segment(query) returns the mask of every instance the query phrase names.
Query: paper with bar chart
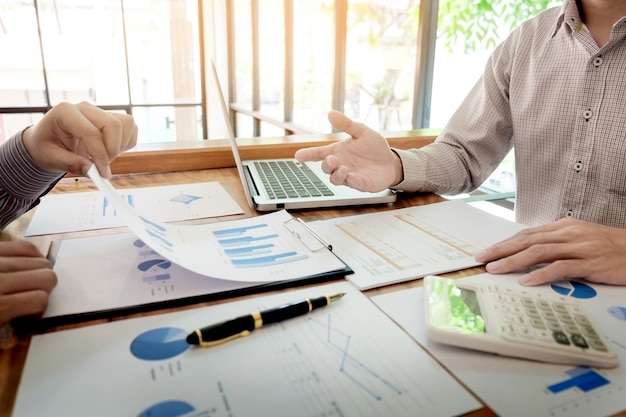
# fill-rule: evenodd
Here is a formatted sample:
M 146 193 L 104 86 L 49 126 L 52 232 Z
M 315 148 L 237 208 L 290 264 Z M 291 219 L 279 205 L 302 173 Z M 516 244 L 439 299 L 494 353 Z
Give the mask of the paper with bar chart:
M 509 236 L 522 229 L 522 225 L 505 220 L 458 200 L 453 200 L 429 205 L 343 217 L 312 222 L 309 226 L 332 243 L 336 254 L 346 262 L 355 272 L 348 279 L 361 289 L 367 289 L 422 277 L 429 274 L 437 274 L 480 265 L 473 259 L 476 252 Z
M 596 325 L 612 345 L 620 360 L 620 366 L 613 369 L 600 369 L 543 363 L 452 347 L 432 342 L 426 337 L 424 317 L 424 293 L 422 287 L 374 296 L 372 300 L 386 313 L 435 356 L 441 363 L 490 407 L 497 415 L 516 417 L 580 417 L 613 415 L 626 409 L 626 374 L 623 367 L 626 361 L 626 287 L 604 285 L 575 280 L 564 280 L 537 288 L 566 297 L 576 298 L 581 302 Z M 517 279 L 520 274 L 491 275 L 482 274 L 462 279 L 503 286 L 518 286 Z
M 436 417 L 462 415 L 482 406 L 413 340 L 350 283 L 342 281 L 311 288 L 292 290 L 191 310 L 112 322 L 33 336 L 15 402 L 13 417 L 52 415 L 70 417 L 87 415 L 153 417 L 242 417 L 273 416 L 277 417 L 370 416 L 401 417 L 414 415 Z M 187 334 L 197 328 L 261 309 L 266 309 L 294 301 L 339 292 L 347 293 L 340 301 L 310 314 L 258 329 L 251 334 L 211 348 L 191 347 L 185 340 Z
M 42 318 L 47 319 L 67 320 L 69 316 L 76 315 L 95 317 L 109 317 L 113 311 L 121 313 L 135 311 L 137 306 L 155 305 L 176 300 L 180 305 L 185 300 L 223 298 L 226 293 L 251 287 L 256 283 L 216 279 L 188 271 L 154 251 L 133 233 L 116 233 L 111 234 L 60 240 L 53 243 L 49 256 L 54 265 L 54 270 L 59 278 L 57 285 L 49 296 L 49 302 Z
M 152 217 L 157 221 L 170 222 L 244 213 L 241 208 L 219 182 L 203 182 L 162 186 L 123 189 L 118 191 L 121 198 L 140 212 L 150 211 Z M 46 195 L 42 198 L 25 233 L 25 236 L 60 233 L 118 227 L 126 226 L 124 218 L 118 214 L 116 209 L 110 202 L 108 198 L 98 191 Z
M 101 177 L 93 165 L 89 171 L 90 177 L 124 219 L 126 223 L 141 241 L 161 256 L 192 272 L 214 278 L 243 282 L 275 282 L 312 276 L 333 271 L 343 271 L 347 266 L 329 250 L 323 247 L 311 248 L 300 232 L 296 233 L 287 225 L 292 216 L 284 210 L 260 216 L 230 221 L 196 225 L 176 225 L 159 222 L 141 214 L 121 198 L 110 182 Z M 89 266 L 85 265 L 87 271 Z

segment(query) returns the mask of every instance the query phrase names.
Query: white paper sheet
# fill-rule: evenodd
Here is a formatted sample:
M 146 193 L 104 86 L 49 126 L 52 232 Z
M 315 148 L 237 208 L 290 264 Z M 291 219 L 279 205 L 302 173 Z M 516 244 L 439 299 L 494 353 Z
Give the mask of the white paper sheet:
M 404 290 L 372 297 L 376 304 L 434 355 L 445 366 L 499 415 L 515 417 L 571 417 L 608 416 L 626 410 L 626 376 L 623 365 L 626 361 L 626 288 L 566 281 L 546 286 L 546 291 L 555 291 L 562 295 L 580 298 L 596 325 L 612 343 L 620 359 L 620 367 L 613 369 L 599 369 L 549 364 L 511 358 L 446 346 L 429 341 L 425 334 L 423 288 Z M 517 275 L 513 274 L 497 276 L 482 274 L 467 279 L 516 285 Z
M 244 213 L 241 208 L 219 182 L 205 182 L 162 186 L 125 189 L 119 191 L 120 197 L 141 212 L 148 213 L 157 221 L 166 222 L 231 215 Z M 125 221 L 102 193 L 98 191 L 46 195 L 42 198 L 25 233 L 26 236 L 60 233 L 118 227 L 126 226 Z
M 335 251 L 356 273 L 347 278 L 361 289 L 368 289 L 434 274 L 458 270 L 479 265 L 473 258 L 476 252 L 510 236 L 524 227 L 503 219 L 457 200 L 382 212 L 370 213 L 311 222 L 310 226 L 332 243 Z
M 142 242 L 164 258 L 192 272 L 214 278 L 244 282 L 274 282 L 310 276 L 344 269 L 346 265 L 328 250 L 316 250 L 308 245 L 308 239 L 301 234 L 293 233 L 293 229 L 286 226 L 286 222 L 294 217 L 284 210 L 256 217 L 215 223 L 196 225 L 179 225 L 165 224 L 138 212 L 117 194 L 110 182 L 100 177 L 94 165 L 89 171 L 90 177 L 124 219 L 126 223 Z
M 16 399 L 13 417 L 46 415 L 81 416 L 87 415 L 160 417 L 179 416 L 241 417 L 250 416 L 296 417 L 343 416 L 399 416 L 420 415 L 432 417 L 458 415 L 480 408 L 480 404 L 470 395 L 413 340 L 349 283 L 344 282 L 286 292 L 198 309 L 116 322 L 33 336 Z M 262 328 L 245 337 L 211 348 L 189 347 L 183 338 L 196 328 L 241 315 L 257 309 L 264 309 L 305 298 L 347 292 L 342 300 L 305 316 Z

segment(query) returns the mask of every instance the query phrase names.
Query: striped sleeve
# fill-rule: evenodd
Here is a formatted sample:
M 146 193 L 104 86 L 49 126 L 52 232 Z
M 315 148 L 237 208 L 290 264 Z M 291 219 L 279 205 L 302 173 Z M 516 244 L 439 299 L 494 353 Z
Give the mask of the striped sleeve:
M 64 174 L 45 171 L 38 167 L 27 152 L 22 142 L 22 131 L 0 145 L 0 229 L 2 229 L 12 221 L 31 208 L 38 204 L 40 197 L 47 193 L 50 189 Z

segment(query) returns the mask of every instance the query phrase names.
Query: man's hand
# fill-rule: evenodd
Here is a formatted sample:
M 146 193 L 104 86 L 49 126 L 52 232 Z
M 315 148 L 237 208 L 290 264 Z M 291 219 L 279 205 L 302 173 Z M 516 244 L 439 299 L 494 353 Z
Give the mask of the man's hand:
M 47 307 L 49 294 L 57 283 L 57 279 L 50 263 L 38 250 L 33 244 L 25 241 L 9 241 L 0 243 L 0 325 L 4 325 L 15 318 L 23 316 L 41 316 Z
M 524 285 L 537 285 L 567 278 L 583 278 L 591 282 L 618 285 L 626 285 L 626 230 L 573 219 L 563 219 L 551 224 L 532 228 L 521 231 L 509 238 L 488 248 L 476 255 L 476 260 L 486 264 L 487 272 L 499 274 L 522 270 L 537 265 L 546 264 L 520 277 L 520 283 Z
M 23 142 L 26 149 L 37 165 L 43 169 L 52 172 L 69 172 L 76 175 L 86 175 L 88 169 L 94 162 L 103 178 L 111 178 L 110 163 L 118 154 L 135 146 L 137 139 L 137 128 L 132 117 L 126 114 L 106 112 L 86 102 L 82 102 L 76 105 L 61 103 L 52 108 L 42 119 L 39 123 L 25 130 L 22 137 Z
M 345 185 L 358 190 L 370 192 L 378 192 L 397 184 L 403 180 L 402 165 L 398 156 L 391 150 L 387 141 L 383 136 L 361 123 L 355 122 L 340 112 L 331 111 L 328 116 L 332 126 L 350 135 L 351 137 L 330 145 L 300 149 L 295 154 L 295 158 L 302 162 L 311 161 L 322 161 L 322 168 L 326 174 L 330 174 L 330 182 L 337 185 Z

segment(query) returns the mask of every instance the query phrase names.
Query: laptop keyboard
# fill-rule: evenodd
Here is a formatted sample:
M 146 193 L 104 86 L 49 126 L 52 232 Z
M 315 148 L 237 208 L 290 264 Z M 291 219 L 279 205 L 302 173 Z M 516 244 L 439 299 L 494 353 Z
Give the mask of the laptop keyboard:
M 268 194 L 269 198 L 299 198 L 315 196 L 332 196 L 334 194 L 317 176 L 306 164 L 300 164 L 295 161 L 255 161 L 254 163 L 258 172 L 260 173 L 263 184 Z

